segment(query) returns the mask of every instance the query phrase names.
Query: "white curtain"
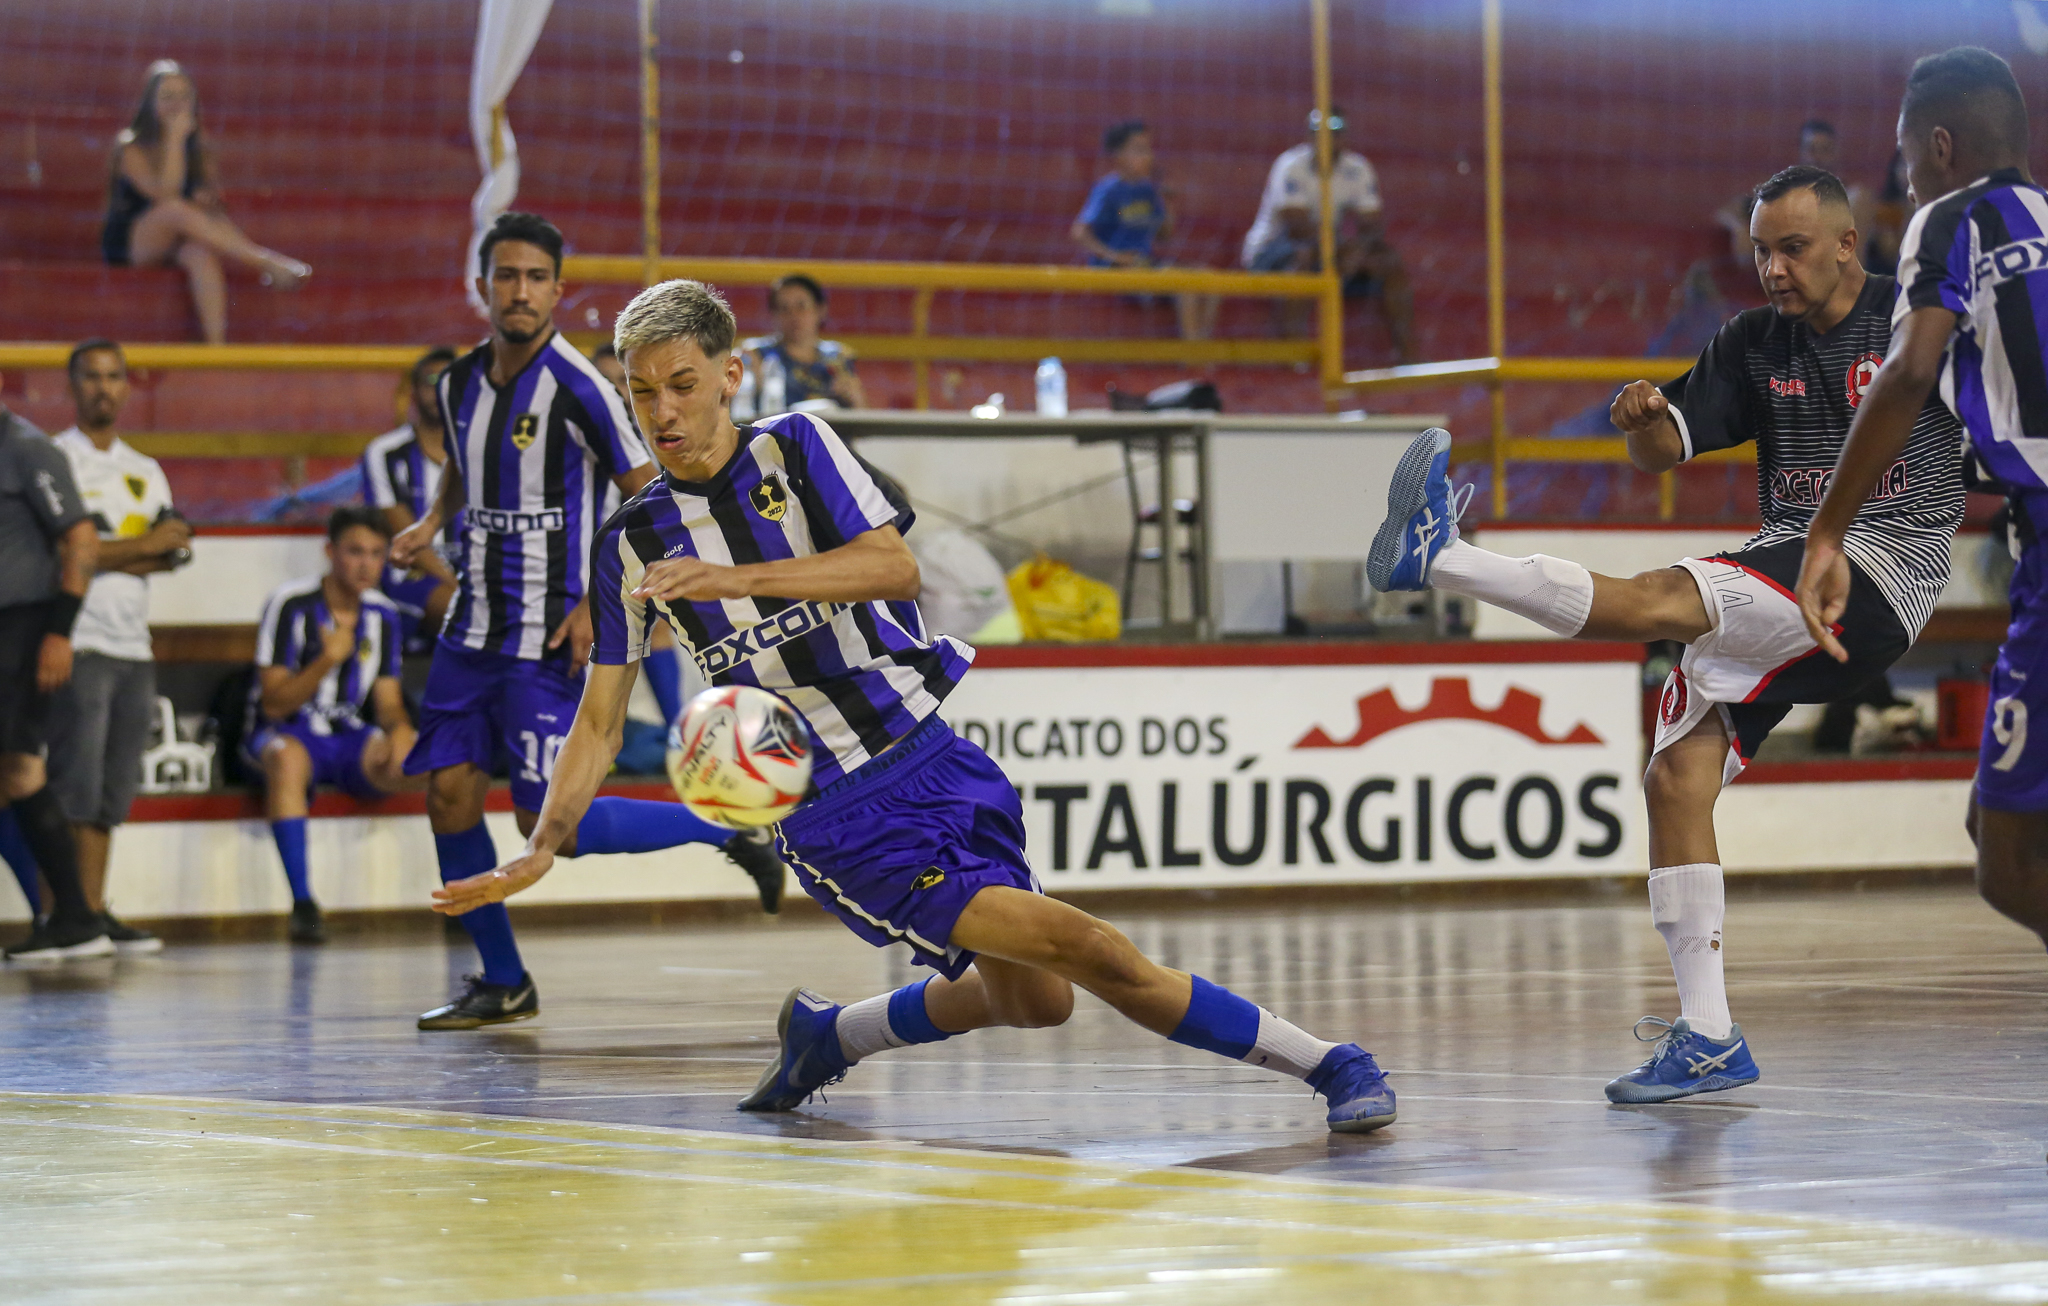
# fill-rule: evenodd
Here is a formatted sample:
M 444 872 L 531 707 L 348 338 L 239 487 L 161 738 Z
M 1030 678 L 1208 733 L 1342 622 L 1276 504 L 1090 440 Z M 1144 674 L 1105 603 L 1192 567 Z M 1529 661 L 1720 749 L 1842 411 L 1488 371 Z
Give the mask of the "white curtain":
M 510 208 L 518 192 L 520 173 L 516 143 L 503 106 L 526 63 L 550 11 L 552 0 L 481 0 L 470 86 L 470 123 L 483 179 L 472 200 L 473 233 L 463 260 L 465 286 L 473 306 L 482 314 L 485 306 L 474 290 L 474 278 L 482 273 L 476 262 L 477 243 L 499 215 Z

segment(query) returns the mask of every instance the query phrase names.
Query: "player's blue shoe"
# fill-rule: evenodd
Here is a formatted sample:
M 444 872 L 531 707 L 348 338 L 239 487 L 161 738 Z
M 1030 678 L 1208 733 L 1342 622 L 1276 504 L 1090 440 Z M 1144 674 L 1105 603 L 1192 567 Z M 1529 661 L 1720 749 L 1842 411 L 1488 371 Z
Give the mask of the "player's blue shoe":
M 836 1017 L 843 1007 L 800 986 L 788 993 L 778 1018 L 779 1056 L 762 1075 L 754 1091 L 737 1105 L 741 1111 L 789 1112 L 821 1088 L 843 1079 L 850 1067 L 841 1050 L 836 1031 Z
M 1648 1061 L 1606 1085 L 1606 1095 L 1611 1102 L 1634 1104 L 1663 1102 L 1702 1093 L 1738 1087 L 1755 1082 L 1761 1077 L 1739 1025 L 1733 1026 L 1729 1039 L 1717 1041 L 1694 1031 L 1684 1017 L 1672 1023 L 1646 1015 L 1635 1024 L 1635 1036 L 1642 1041 L 1658 1041 Z M 1664 1033 L 1645 1038 L 1641 1031 L 1646 1024 Z
M 1388 514 L 1377 531 L 1367 556 L 1367 577 L 1378 592 L 1428 590 L 1430 568 L 1442 548 L 1457 536 L 1457 521 L 1476 486 L 1454 492 L 1449 479 L 1450 434 L 1440 428 L 1429 428 L 1415 438 L 1399 460 L 1388 493 Z
M 1392 1124 L 1396 1118 L 1396 1096 L 1372 1056 L 1353 1042 L 1333 1047 L 1306 1080 L 1314 1090 L 1330 1102 L 1327 1118 L 1331 1132 L 1367 1132 Z

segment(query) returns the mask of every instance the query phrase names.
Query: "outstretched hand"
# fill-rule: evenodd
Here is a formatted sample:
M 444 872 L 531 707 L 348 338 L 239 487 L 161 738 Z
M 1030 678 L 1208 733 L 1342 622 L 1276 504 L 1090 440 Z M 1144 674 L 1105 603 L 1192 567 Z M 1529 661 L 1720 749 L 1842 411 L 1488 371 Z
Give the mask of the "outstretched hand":
M 1820 647 L 1838 662 L 1848 662 L 1848 653 L 1834 633 L 1848 601 L 1851 579 L 1847 558 L 1838 544 L 1809 536 L 1806 541 L 1803 561 L 1795 592 L 1803 619 L 1810 635 Z
M 1610 408 L 1610 420 L 1617 429 L 1626 433 L 1646 431 L 1669 419 L 1669 402 L 1657 387 L 1645 380 L 1638 380 L 1624 387 L 1614 400 Z
M 493 870 L 482 874 L 448 882 L 432 892 L 432 910 L 445 915 L 458 916 L 490 904 L 503 902 L 506 898 L 529 887 L 547 873 L 554 859 L 553 855 L 528 852 Z

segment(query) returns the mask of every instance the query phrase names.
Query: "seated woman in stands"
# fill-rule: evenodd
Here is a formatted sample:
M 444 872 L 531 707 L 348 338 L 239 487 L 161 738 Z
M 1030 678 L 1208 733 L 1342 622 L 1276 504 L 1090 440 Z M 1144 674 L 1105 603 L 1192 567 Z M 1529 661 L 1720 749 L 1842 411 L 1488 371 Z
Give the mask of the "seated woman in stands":
M 735 421 L 756 420 L 800 409 L 865 407 L 865 397 L 851 351 L 838 341 L 821 339 L 828 295 L 816 280 L 800 273 L 779 278 L 769 289 L 768 304 L 776 329 L 774 334 L 742 340 L 740 347 L 746 369 L 732 409 Z
M 307 264 L 252 242 L 227 218 L 200 127 L 198 97 L 193 82 L 173 60 L 159 60 L 148 68 L 145 89 L 130 126 L 117 136 L 112 161 L 109 207 L 102 235 L 102 254 L 111 266 L 180 266 L 185 270 L 205 341 L 218 344 L 226 339 L 226 292 L 223 257 L 257 272 L 265 284 L 281 289 L 295 288 L 312 272 Z

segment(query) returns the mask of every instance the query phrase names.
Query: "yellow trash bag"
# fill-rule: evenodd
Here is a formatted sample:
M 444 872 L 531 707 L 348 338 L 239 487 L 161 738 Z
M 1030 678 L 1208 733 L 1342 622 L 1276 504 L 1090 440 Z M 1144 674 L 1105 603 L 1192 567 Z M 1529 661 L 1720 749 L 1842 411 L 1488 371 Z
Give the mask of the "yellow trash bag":
M 1007 585 L 1025 639 L 1064 642 L 1106 641 L 1119 638 L 1121 627 L 1119 594 L 1110 586 L 1082 575 L 1064 563 L 1041 554 L 1015 568 L 1007 575 Z

